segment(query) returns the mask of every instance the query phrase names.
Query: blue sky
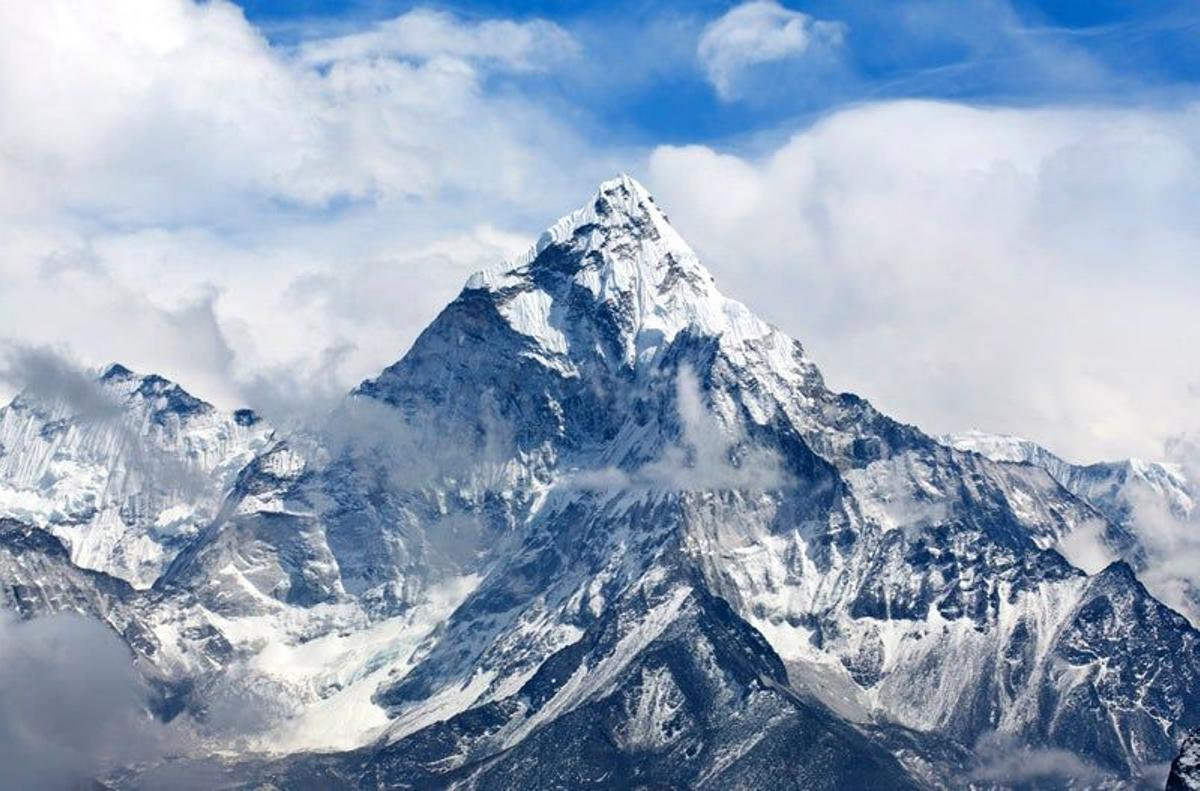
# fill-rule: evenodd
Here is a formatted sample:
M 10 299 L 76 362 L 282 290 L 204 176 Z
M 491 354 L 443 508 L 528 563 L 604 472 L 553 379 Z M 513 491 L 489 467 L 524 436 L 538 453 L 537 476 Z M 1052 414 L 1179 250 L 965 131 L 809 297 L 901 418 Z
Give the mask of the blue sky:
M 724 101 L 715 94 L 696 55 L 695 46 L 705 27 L 738 3 L 709 0 L 673 1 L 413 3 L 367 0 L 361 2 L 241 0 L 247 17 L 277 42 L 288 43 L 303 37 L 364 28 L 417 7 L 442 9 L 464 18 L 547 18 L 567 30 L 582 47 L 577 63 L 562 72 L 525 78 L 525 86 L 588 116 L 597 134 L 635 143 L 709 142 L 774 129 L 786 122 L 802 123 L 846 103 L 917 97 L 1021 105 L 1055 102 L 1144 102 L 1152 94 L 1166 100 L 1193 87 L 1200 75 L 1200 4 L 1176 1 L 1063 0 L 1055 3 L 1024 0 L 929 0 L 890 2 L 875 0 L 825 0 L 782 3 L 784 8 L 844 26 L 845 36 L 830 62 L 815 65 L 803 58 L 786 58 L 754 68 L 736 99 Z

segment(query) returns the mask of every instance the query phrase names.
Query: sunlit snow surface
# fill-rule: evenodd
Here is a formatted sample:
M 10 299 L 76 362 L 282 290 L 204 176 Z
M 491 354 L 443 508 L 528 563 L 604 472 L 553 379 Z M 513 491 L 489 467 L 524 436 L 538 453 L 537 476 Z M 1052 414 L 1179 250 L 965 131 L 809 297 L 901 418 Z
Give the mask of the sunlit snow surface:
M 0 413 L 0 513 L 49 529 L 68 546 L 75 564 L 115 575 L 142 589 L 150 586 L 182 546 L 213 518 L 235 477 L 265 444 L 271 430 L 255 417 L 221 412 L 160 377 L 140 376 L 114 365 L 99 381 L 89 404 L 73 404 L 66 400 L 47 401 L 22 393 Z

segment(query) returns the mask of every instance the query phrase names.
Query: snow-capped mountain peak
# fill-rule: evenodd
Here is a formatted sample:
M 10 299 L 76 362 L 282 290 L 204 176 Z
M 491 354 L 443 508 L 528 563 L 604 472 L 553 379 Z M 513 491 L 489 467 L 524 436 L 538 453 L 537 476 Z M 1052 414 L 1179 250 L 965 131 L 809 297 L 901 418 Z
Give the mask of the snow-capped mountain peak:
M 720 294 L 712 277 L 645 188 L 632 177 L 624 175 L 603 183 L 590 202 L 554 223 L 530 250 L 502 267 L 474 274 L 465 289 L 494 293 L 501 312 L 515 330 L 534 339 L 549 355 L 569 355 L 573 349 L 569 324 L 591 314 L 617 333 L 615 340 L 621 348 L 620 362 L 629 365 L 650 357 L 688 327 L 705 336 L 742 340 L 760 338 L 774 331 L 742 305 Z
M 578 233 L 584 232 L 595 245 L 589 249 L 600 250 L 603 246 L 603 239 L 590 234 L 605 229 L 619 229 L 638 238 L 650 236 L 660 240 L 664 248 L 688 257 L 700 268 L 694 252 L 671 225 L 666 215 L 657 205 L 651 194 L 637 180 L 626 174 L 621 174 L 614 178 L 601 183 L 593 197 L 586 204 L 563 216 L 543 232 L 535 244 L 522 254 L 496 268 L 476 273 L 468 282 L 468 287 L 483 287 L 510 272 L 521 269 L 534 262 L 541 253 L 551 246 L 571 242 Z M 635 262 L 620 262 L 620 264 L 647 263 L 643 260 Z
M 144 664 L 165 679 L 170 706 L 203 720 L 220 691 L 264 688 L 288 706 L 257 741 L 271 752 L 358 749 L 234 767 L 237 776 L 292 785 L 532 787 L 962 787 L 974 746 L 992 738 L 1072 753 L 1118 780 L 1173 757 L 1184 731 L 1200 725 L 1200 633 L 1148 594 L 1129 565 L 1115 562 L 1090 577 L 1050 548 L 1056 539 L 1108 522 L 1043 470 L 955 450 L 887 417 L 858 396 L 830 391 L 798 343 L 723 295 L 643 187 L 625 176 L 603 184 L 587 204 L 554 224 L 529 254 L 500 269 L 474 276 L 397 363 L 357 388 L 343 416 L 316 438 L 312 465 L 281 439 L 242 466 L 214 518 L 188 542 L 149 593 L 127 591 L 112 605 L 64 560 L 65 551 L 16 525 L 0 538 L 0 588 L 27 612 L 71 595 L 128 632 Z M 137 403 L 168 406 L 171 387 L 111 368 Z

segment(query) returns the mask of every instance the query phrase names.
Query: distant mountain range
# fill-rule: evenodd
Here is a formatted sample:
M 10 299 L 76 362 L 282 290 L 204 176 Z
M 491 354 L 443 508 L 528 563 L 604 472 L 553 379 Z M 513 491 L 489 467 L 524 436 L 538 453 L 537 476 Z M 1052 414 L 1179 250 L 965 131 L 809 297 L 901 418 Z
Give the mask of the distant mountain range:
M 1159 574 L 1161 543 L 1139 518 L 1151 506 L 1194 528 L 1196 488 L 1177 469 L 1144 463 L 1072 466 L 1032 443 L 974 433 L 940 439 L 888 418 L 857 395 L 831 392 L 801 345 L 724 295 L 642 185 L 622 175 L 549 229 L 523 258 L 473 277 L 399 361 L 356 389 L 323 422 L 283 435 L 248 411 L 222 412 L 163 379 L 111 366 L 84 397 L 16 398 L 0 421 L 0 606 L 31 618 L 71 609 L 100 618 L 129 644 L 159 720 L 190 723 L 198 735 L 185 753 L 118 770 L 100 780 L 114 787 L 154 787 L 154 778 L 202 761 L 228 784 L 288 788 L 1051 788 L 1160 786 L 1187 733 L 1200 726 L 1200 633 L 1179 611 L 1200 601 L 1181 575 Z M 229 702 L 257 716 L 231 725 Z

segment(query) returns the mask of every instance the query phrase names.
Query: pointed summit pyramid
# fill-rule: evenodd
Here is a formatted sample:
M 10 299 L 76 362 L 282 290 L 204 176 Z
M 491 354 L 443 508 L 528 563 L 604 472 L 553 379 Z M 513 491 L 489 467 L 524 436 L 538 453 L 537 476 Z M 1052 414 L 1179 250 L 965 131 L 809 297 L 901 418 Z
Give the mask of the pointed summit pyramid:
M 632 366 L 649 359 L 685 329 L 714 338 L 730 333 L 741 339 L 758 339 L 774 331 L 741 304 L 723 296 L 691 247 L 679 235 L 647 190 L 631 176 L 623 175 L 601 184 L 593 198 L 584 206 L 556 221 L 529 251 L 503 267 L 478 273 L 469 279 L 465 288 L 495 294 L 502 313 L 515 330 L 535 340 L 551 355 L 569 355 L 572 351 L 570 320 L 583 314 L 609 325 L 606 340 L 616 363 Z
M 1104 662 L 1134 665 L 1153 652 L 1156 629 L 1182 648 L 1166 696 L 1178 704 L 1200 686 L 1195 632 L 1128 579 L 1097 586 L 1048 547 L 1097 517 L 1042 471 L 997 463 L 942 446 L 915 428 L 887 418 L 858 396 L 830 392 L 797 343 L 724 296 L 642 185 L 625 175 L 605 183 L 585 206 L 556 222 L 529 252 L 504 267 L 474 276 L 403 359 L 359 392 L 381 398 L 445 443 L 473 442 L 472 454 L 500 448 L 512 471 L 506 504 L 532 493 L 524 510 L 509 510 L 511 529 L 484 539 L 485 553 L 503 537 L 510 544 L 488 558 L 480 587 L 449 619 L 421 665 L 373 698 L 396 716 L 389 738 L 411 749 L 429 715 L 455 690 L 471 690 L 472 717 L 499 716 L 514 730 L 495 742 L 509 749 L 539 722 L 604 700 L 628 665 L 598 655 L 560 673 L 555 662 L 574 663 L 596 644 L 575 630 L 604 631 L 607 623 L 647 623 L 669 618 L 645 600 L 660 580 L 671 591 L 698 586 L 731 605 L 787 666 L 789 683 L 837 708 L 850 701 L 869 718 L 970 746 L 992 731 L 1072 749 L 1122 775 L 1167 755 L 1177 732 L 1162 726 L 1164 710 L 1146 706 L 1115 725 L 1090 721 L 1085 700 L 1115 712 L 1125 695 L 1086 678 Z M 1105 608 L 1144 607 L 1144 616 L 1094 631 L 1087 618 Z M 553 683 L 521 685 L 534 668 L 554 665 Z M 596 490 L 574 485 L 581 473 L 619 482 Z M 490 424 L 504 426 L 509 444 L 481 442 Z M 753 458 L 775 459 L 781 475 L 759 475 Z M 1020 656 L 1020 672 L 994 666 L 996 656 Z M 1063 674 L 1062 656 L 1088 670 Z M 1104 641 L 1121 632 L 1119 655 Z M 620 743 L 623 720 L 607 738 Z
M 828 395 L 816 367 L 805 357 L 801 345 L 720 292 L 711 276 L 641 183 L 624 174 L 602 184 L 585 205 L 555 222 L 526 253 L 499 267 L 472 275 L 459 295 L 420 336 L 405 357 L 354 392 L 398 407 L 425 426 L 439 426 L 422 446 L 465 442 L 478 453 L 492 428 L 504 427 L 516 453 L 557 456 L 563 448 L 590 448 L 603 457 L 620 453 L 619 465 L 632 466 L 651 460 L 682 427 L 674 425 L 676 385 L 681 369 L 702 374 L 715 364 L 728 369 L 721 376 L 757 382 L 743 403 L 709 404 L 731 435 L 749 414 L 759 423 L 785 418 L 780 412 L 813 408 Z M 660 410 L 665 406 L 663 436 L 631 431 L 629 445 L 617 450 L 609 441 L 628 426 L 635 410 Z M 811 418 L 797 414 L 785 419 L 808 423 Z M 463 426 L 471 427 L 472 437 L 463 438 Z M 631 381 L 654 384 L 630 388 Z

